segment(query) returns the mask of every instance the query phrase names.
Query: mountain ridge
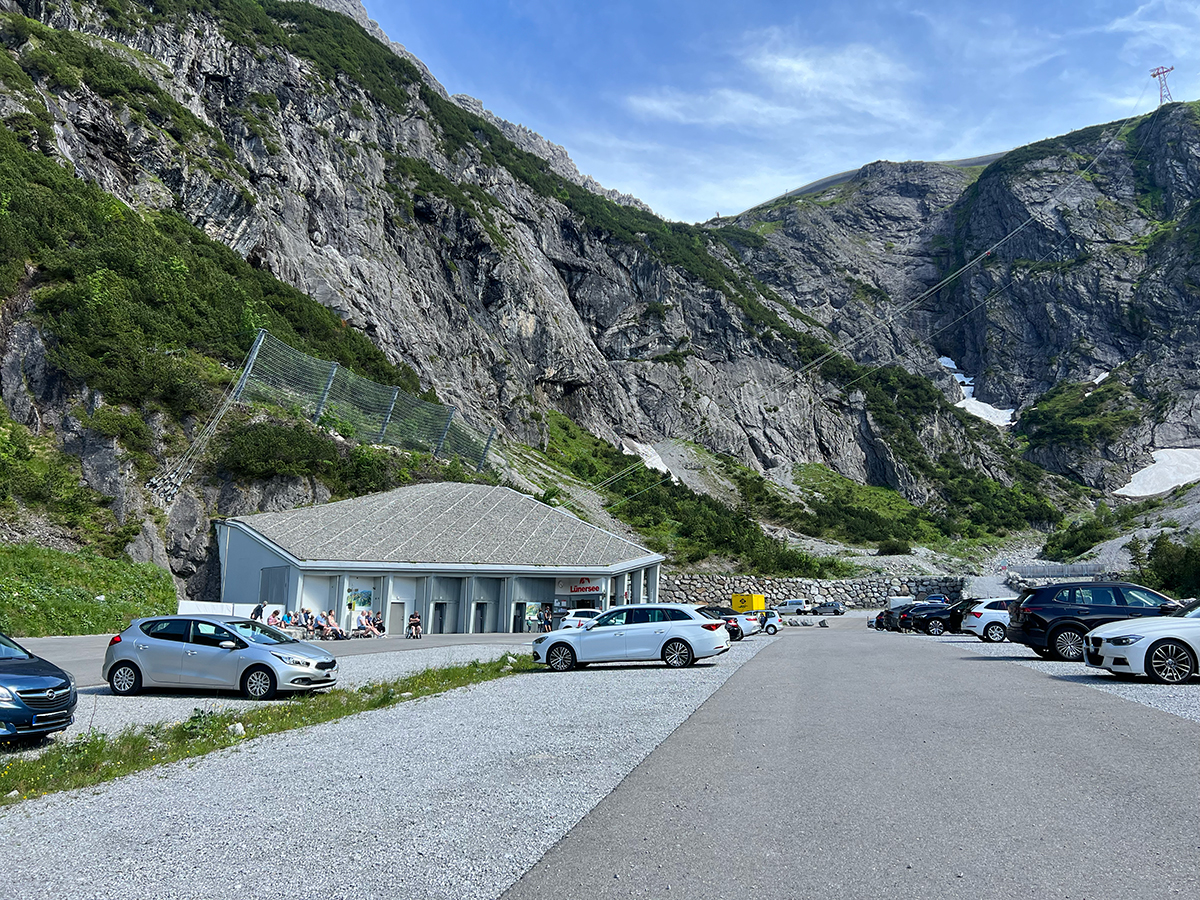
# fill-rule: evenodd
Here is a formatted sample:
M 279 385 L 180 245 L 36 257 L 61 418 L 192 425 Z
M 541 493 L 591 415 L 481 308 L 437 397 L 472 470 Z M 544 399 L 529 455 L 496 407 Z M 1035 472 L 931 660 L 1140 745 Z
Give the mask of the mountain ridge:
M 1183 350 L 1199 345 L 1170 324 L 1191 309 L 1195 199 L 1200 194 L 1194 109 L 1182 103 L 1133 126 L 1147 129 L 1086 180 L 1068 215 L 1057 209 L 1005 251 L 909 309 L 909 303 L 1021 222 L 1113 127 L 1103 126 L 1008 153 L 981 171 L 927 163 L 871 163 L 846 182 L 700 227 L 664 222 L 641 207 L 613 204 L 561 175 L 548 160 L 513 143 L 495 121 L 447 98 L 421 67 L 343 18 L 299 4 L 234 0 L 74 6 L 2 0 L 30 19 L 5 18 L 0 119 L 34 151 L 71 164 L 77 175 L 118 197 L 134 217 L 178 215 L 255 266 L 312 297 L 462 415 L 518 444 L 550 447 L 559 413 L 610 443 L 697 445 L 696 466 L 727 457 L 742 468 L 728 478 L 769 517 L 813 530 L 838 513 L 818 489 L 796 495 L 803 467 L 818 464 L 856 483 L 886 487 L 924 510 L 947 534 L 1052 524 L 1056 514 L 1044 501 L 1074 502 L 1125 477 L 1162 440 L 1198 440 Z M 35 344 L 8 342 L 4 402 L 23 424 L 64 419 L 63 400 L 22 375 L 46 364 Z M 963 395 L 939 357 L 950 356 L 975 377 L 980 399 L 1039 411 L 1008 434 L 952 406 Z M 180 517 L 180 539 L 195 551 L 212 497 L 195 494 Z M 1109 388 L 1073 391 L 1102 370 L 1116 372 Z M 288 502 L 310 502 L 321 493 L 312 483 L 288 494 Z M 1043 466 L 1076 482 L 1072 487 L 1046 475 Z M 1070 238 L 1075 253 L 1051 256 Z M 1078 302 L 1057 304 L 1060 289 Z M 255 320 L 249 302 L 237 314 Z

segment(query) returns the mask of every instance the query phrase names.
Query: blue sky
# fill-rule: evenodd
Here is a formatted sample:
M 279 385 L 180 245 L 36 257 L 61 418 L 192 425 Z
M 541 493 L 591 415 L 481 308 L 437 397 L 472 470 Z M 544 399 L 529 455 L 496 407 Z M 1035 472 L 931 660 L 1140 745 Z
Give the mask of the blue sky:
M 1158 104 L 1158 85 L 1148 72 L 1158 64 L 1177 67 L 1167 78 L 1175 100 L 1197 99 L 1200 77 L 1200 0 L 970 3 L 957 0 L 843 0 L 836 2 L 605 0 L 590 3 L 555 0 L 365 0 L 367 10 L 393 39 L 422 59 L 449 92 L 474 95 L 498 116 L 523 124 L 567 148 L 579 169 L 606 185 L 639 196 L 666 218 L 690 222 L 735 213 L 815 179 L 881 159 L 955 159 L 1003 150 L 1071 130 L 1150 111 Z

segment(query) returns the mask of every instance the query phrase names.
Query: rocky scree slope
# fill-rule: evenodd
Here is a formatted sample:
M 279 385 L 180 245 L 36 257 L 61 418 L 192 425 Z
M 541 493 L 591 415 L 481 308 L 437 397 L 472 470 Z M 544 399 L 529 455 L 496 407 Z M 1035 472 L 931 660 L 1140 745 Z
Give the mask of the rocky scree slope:
M 91 73 L 47 50 L 47 41 L 11 23 L 4 28 L 4 50 L 31 80 L 31 89 L 5 85 L 0 114 L 34 144 L 139 211 L 173 207 L 212 237 L 328 306 L 481 426 L 499 424 L 511 439 L 538 444 L 545 407 L 556 407 L 598 435 L 649 442 L 688 439 L 785 480 L 796 462 L 821 462 L 858 481 L 894 486 L 915 502 L 938 501 L 941 461 L 1010 484 L 1016 477 L 1011 451 L 995 431 L 951 409 L 922 379 L 876 379 L 840 358 L 818 369 L 796 371 L 820 358 L 825 341 L 879 326 L 886 318 L 868 281 L 846 280 L 831 260 L 813 262 L 830 280 L 815 296 L 798 281 L 783 293 L 754 276 L 756 261 L 773 237 L 723 226 L 706 229 L 663 223 L 639 209 L 609 204 L 554 174 L 544 160 L 519 150 L 487 122 L 446 101 L 410 62 L 387 51 L 342 17 L 294 3 L 213 2 L 91 5 L 4 0 L 2 5 L 79 39 L 150 80 L 199 123 L 187 130 L 136 95 L 114 93 Z M 847 235 L 846 242 L 904 245 L 916 219 L 942 201 L 937 198 L 896 218 L 881 214 L 871 239 Z M 864 344 L 863 356 L 908 342 L 909 334 L 887 329 Z M 934 352 L 923 344 L 902 357 L 905 368 L 935 373 Z M 828 325 L 818 318 L 826 302 L 842 310 Z

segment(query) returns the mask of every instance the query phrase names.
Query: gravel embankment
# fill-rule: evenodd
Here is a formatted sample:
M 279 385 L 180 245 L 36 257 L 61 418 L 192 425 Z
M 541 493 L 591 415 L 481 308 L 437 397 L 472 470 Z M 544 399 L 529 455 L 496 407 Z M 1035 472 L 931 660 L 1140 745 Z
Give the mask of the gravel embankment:
M 734 645 L 729 653 L 678 672 L 656 664 L 603 665 L 564 674 L 543 672 L 507 678 L 293 732 L 249 739 L 238 747 L 81 791 L 51 795 L 0 810 L 0 843 L 5 849 L 0 878 L 0 897 L 66 900 L 121 897 L 155 898 L 273 897 L 306 898 L 497 898 L 753 655 L 778 638 L 760 635 Z M 482 647 L 464 647 L 465 659 L 480 658 Z M 361 658 L 365 666 L 386 666 L 380 657 Z

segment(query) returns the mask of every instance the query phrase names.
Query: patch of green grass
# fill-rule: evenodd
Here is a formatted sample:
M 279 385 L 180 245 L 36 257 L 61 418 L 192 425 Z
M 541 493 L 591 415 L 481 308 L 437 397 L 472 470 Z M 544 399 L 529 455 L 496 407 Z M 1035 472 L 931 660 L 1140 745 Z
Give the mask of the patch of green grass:
M 71 740 L 57 742 L 35 757 L 12 756 L 0 763 L 0 804 L 7 805 L 54 792 L 92 786 L 181 760 L 199 757 L 214 751 L 234 747 L 256 737 L 332 721 L 363 712 L 391 707 L 400 703 L 514 675 L 523 675 L 542 670 L 527 654 L 514 654 L 516 660 L 506 673 L 504 659 L 428 670 L 399 679 L 371 683 L 357 689 L 339 688 L 312 694 L 304 694 L 246 709 L 210 712 L 197 709 L 187 721 L 132 728 L 111 736 L 95 732 Z M 229 729 L 234 722 L 244 725 L 245 735 L 238 738 Z
M 114 633 L 126 628 L 132 618 L 174 612 L 177 602 L 173 581 L 168 572 L 150 563 L 133 563 L 126 558 L 110 559 L 86 552 L 68 553 L 29 544 L 0 544 L 0 631 L 18 637 L 57 635 Z

